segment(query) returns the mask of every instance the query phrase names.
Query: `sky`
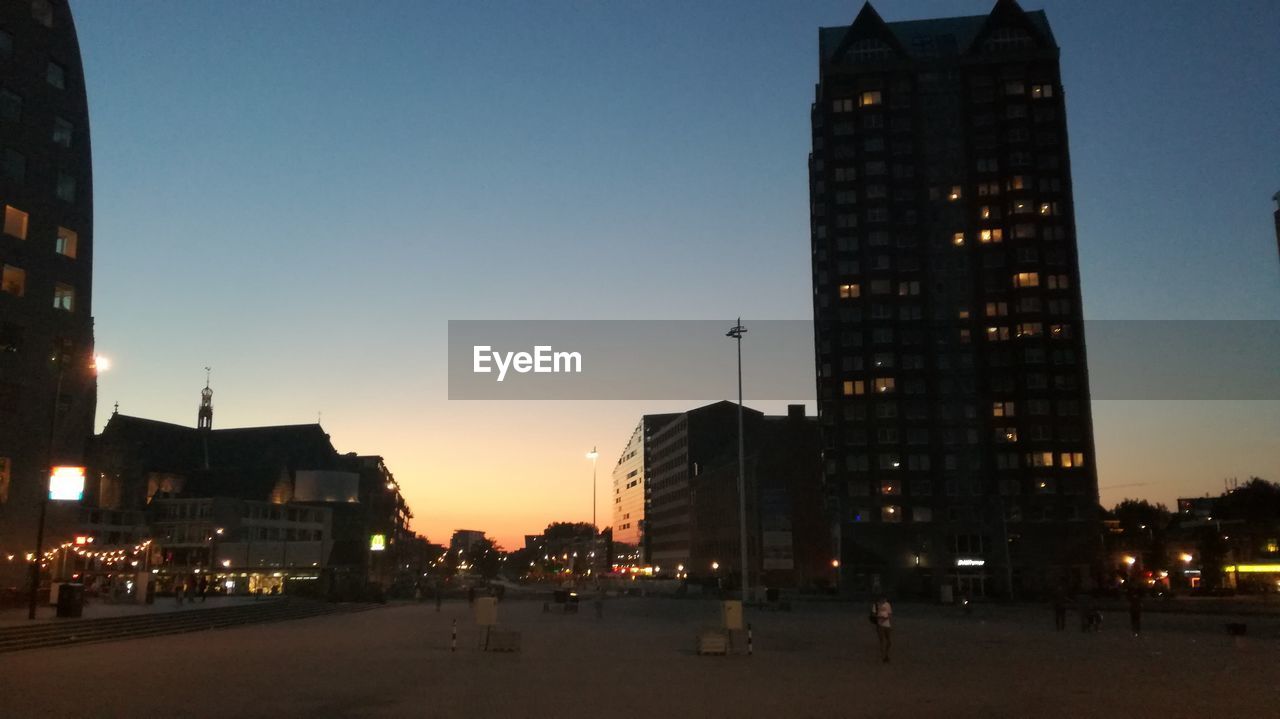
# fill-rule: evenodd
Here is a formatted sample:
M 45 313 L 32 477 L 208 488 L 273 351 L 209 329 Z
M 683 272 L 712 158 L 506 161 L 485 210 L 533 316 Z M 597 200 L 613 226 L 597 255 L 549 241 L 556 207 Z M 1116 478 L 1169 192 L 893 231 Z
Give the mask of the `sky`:
M 216 428 L 321 421 L 339 451 L 384 455 L 415 513 L 414 528 L 439 542 L 457 528 L 483 529 L 511 549 L 553 520 L 589 520 L 592 505 L 590 448 L 599 447 L 599 523 L 609 524 L 609 474 L 641 413 L 688 409 L 688 403 L 623 401 L 448 401 L 446 382 L 446 322 L 451 319 L 801 319 L 811 317 L 806 163 L 819 27 L 851 23 L 861 2 L 830 0 L 657 2 L 418 2 L 81 0 L 72 2 L 85 63 L 94 158 L 96 339 L 114 367 L 99 380 L 99 428 L 117 403 L 124 414 L 194 425 L 206 365 L 212 367 Z M 1086 318 L 1091 319 L 1280 319 L 1280 271 L 1269 198 L 1280 189 L 1280 85 L 1269 79 L 1280 64 L 1280 3 L 1264 0 L 1227 2 L 1024 2 L 1025 9 L 1045 9 L 1062 51 Z M 1280 477 L 1280 401 L 1095 401 L 1095 429 L 1103 503 L 1134 495 L 1160 501 L 1221 490 L 1224 477 Z M 992 0 L 883 1 L 876 6 L 888 21 L 987 13 Z M 780 413 L 782 404 L 750 402 L 750 335 L 744 345 L 748 405 Z

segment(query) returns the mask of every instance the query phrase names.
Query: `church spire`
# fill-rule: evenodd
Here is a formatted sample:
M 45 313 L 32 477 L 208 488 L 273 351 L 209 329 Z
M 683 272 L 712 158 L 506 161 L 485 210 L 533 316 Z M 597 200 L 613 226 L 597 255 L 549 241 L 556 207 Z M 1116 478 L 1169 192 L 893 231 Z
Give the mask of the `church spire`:
M 198 429 L 205 430 L 211 430 L 212 426 L 213 411 L 212 398 L 212 391 L 210 387 L 210 378 L 211 368 L 206 366 L 206 386 L 201 392 L 201 402 L 198 413 Z

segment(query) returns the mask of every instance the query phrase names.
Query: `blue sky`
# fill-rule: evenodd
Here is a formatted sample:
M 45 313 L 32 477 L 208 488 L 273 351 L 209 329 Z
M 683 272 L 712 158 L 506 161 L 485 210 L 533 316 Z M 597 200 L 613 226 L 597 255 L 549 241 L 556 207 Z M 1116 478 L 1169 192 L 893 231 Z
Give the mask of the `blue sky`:
M 631 403 L 449 403 L 445 398 L 445 322 L 462 318 L 804 318 L 810 315 L 806 162 L 818 26 L 851 22 L 858 2 L 245 2 L 73 2 L 88 80 L 95 173 L 95 308 L 99 349 L 117 362 L 101 382 L 100 408 L 192 424 L 205 365 L 213 365 L 217 426 L 314 421 L 320 410 L 339 450 L 384 454 L 403 482 L 422 528 L 438 540 L 453 527 L 490 524 L 501 539 L 571 516 L 557 511 L 582 493 L 582 450 L 600 445 L 602 470 L 611 466 L 640 413 L 672 408 Z M 1280 275 L 1269 197 L 1280 188 L 1279 3 L 1077 2 L 1024 3 L 1047 12 L 1063 54 L 1086 315 L 1091 319 L 1280 319 Z M 1103 486 L 1138 483 L 1156 500 L 1219 488 L 1221 477 L 1254 473 L 1280 479 L 1280 403 L 1098 403 L 1096 407 Z M 889 21 L 988 12 L 991 0 L 879 2 Z

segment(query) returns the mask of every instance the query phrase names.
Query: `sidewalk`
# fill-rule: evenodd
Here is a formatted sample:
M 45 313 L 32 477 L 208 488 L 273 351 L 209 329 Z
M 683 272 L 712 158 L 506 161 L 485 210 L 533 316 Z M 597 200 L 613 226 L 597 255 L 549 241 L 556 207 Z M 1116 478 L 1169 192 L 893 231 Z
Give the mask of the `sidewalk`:
M 280 597 L 261 598 L 256 600 L 252 597 L 242 596 L 226 597 L 209 597 L 206 602 L 186 600 L 180 607 L 173 597 L 157 597 L 155 603 L 150 605 L 130 603 L 107 604 L 99 600 L 90 600 L 85 605 L 81 619 L 95 619 L 155 615 L 177 612 L 187 612 L 275 601 Z M 70 619 L 57 619 L 55 606 L 39 606 L 35 620 L 28 620 L 26 607 L 4 609 L 0 611 L 0 627 L 35 624 L 36 622 L 75 621 Z

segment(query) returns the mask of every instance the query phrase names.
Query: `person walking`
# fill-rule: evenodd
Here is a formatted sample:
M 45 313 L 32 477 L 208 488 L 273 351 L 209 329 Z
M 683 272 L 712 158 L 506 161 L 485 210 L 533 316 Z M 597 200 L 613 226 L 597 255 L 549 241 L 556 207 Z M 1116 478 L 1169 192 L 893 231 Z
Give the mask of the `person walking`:
M 1140 634 L 1141 628 L 1142 600 L 1140 592 L 1135 591 L 1130 593 L 1129 598 L 1129 614 L 1132 634 L 1136 639 Z
M 1064 631 L 1066 626 L 1067 604 L 1064 591 L 1060 590 L 1054 593 L 1052 609 L 1053 608 L 1055 631 Z
M 891 631 L 892 608 L 886 597 L 881 596 L 871 605 L 870 621 L 875 626 L 881 658 L 884 663 L 890 663 Z

